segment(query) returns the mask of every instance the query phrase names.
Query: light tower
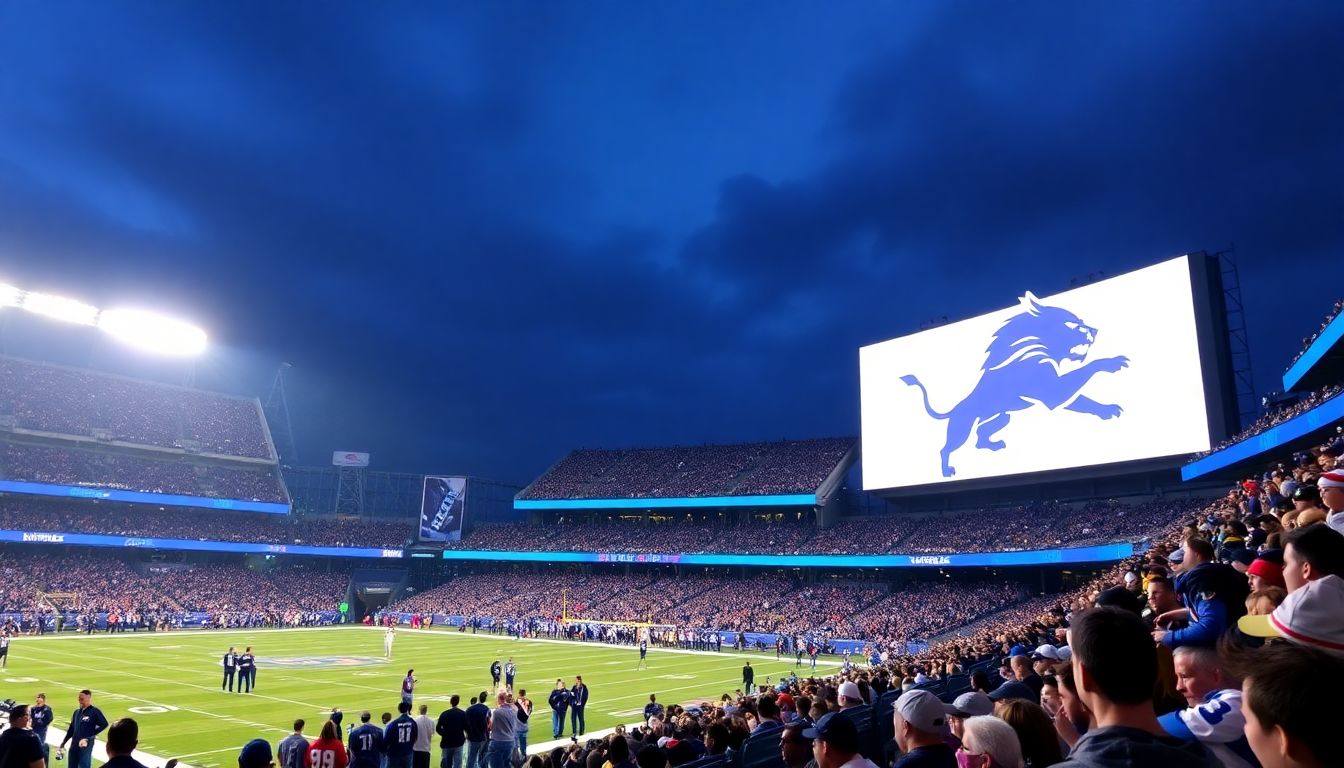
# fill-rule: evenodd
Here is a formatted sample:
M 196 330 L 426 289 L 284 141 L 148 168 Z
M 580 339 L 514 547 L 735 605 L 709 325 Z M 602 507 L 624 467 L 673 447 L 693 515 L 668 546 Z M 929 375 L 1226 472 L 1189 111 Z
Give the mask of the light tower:
M 297 463 L 297 447 L 287 400 L 285 380 L 292 366 L 289 362 L 282 362 L 276 372 L 272 387 L 265 403 L 264 408 L 270 427 L 273 442 L 282 461 L 293 463 Z

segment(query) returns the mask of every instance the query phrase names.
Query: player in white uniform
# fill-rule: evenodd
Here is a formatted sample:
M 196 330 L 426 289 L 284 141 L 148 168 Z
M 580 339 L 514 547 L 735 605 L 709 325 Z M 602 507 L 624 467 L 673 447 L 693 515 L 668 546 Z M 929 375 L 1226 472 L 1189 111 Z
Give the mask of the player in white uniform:
M 391 659 L 394 636 L 394 628 L 390 626 L 386 629 L 384 640 L 385 658 Z

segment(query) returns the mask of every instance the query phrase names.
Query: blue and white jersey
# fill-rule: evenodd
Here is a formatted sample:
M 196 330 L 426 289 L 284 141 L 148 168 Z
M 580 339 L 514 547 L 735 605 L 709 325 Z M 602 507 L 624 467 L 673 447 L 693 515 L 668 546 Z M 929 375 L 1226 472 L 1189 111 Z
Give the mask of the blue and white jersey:
M 1245 719 L 1242 713 L 1242 692 L 1237 689 L 1224 689 L 1210 693 L 1201 705 L 1170 713 L 1159 718 L 1159 722 L 1165 731 L 1172 736 L 1189 741 L 1197 740 L 1206 746 L 1226 768 L 1260 768 L 1260 764 L 1251 750 L 1245 735 Z

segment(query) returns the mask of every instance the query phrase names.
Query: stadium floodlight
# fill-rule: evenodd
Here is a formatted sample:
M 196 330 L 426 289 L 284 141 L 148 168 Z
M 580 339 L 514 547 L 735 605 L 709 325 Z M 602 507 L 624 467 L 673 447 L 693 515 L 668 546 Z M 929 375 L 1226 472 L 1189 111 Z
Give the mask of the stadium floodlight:
M 132 309 L 112 309 L 102 311 L 97 320 L 98 328 L 124 343 L 147 351 L 174 356 L 193 356 L 201 354 L 205 349 L 208 338 L 203 330 L 188 323 L 147 311 Z
M 96 307 L 77 300 L 31 291 L 23 294 L 20 306 L 26 311 L 60 321 L 83 325 L 95 325 L 99 312 Z
M 20 302 L 22 291 L 16 287 L 11 285 L 0 283 L 0 308 L 11 307 L 18 307 Z

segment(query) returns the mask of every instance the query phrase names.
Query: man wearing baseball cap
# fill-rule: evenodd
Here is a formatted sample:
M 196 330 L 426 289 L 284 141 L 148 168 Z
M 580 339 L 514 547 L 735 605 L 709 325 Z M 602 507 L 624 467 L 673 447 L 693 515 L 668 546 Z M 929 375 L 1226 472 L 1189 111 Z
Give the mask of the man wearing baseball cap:
M 944 709 L 947 716 L 951 732 L 956 738 L 961 739 L 963 734 L 962 727 L 965 720 L 972 717 L 988 715 L 992 714 L 994 709 L 994 703 L 987 694 L 980 691 L 969 691 L 958 696 L 952 704 L 944 704 Z
M 852 681 L 846 681 L 840 685 L 838 690 L 837 699 L 841 709 L 848 709 L 860 706 L 866 703 L 863 698 L 858 685 Z
M 1059 661 L 1058 649 L 1054 646 L 1049 644 L 1044 644 L 1036 648 L 1031 655 L 1033 669 L 1037 675 L 1045 675 L 1050 671 L 1054 663 Z
M 1237 625 L 1241 632 L 1255 637 L 1280 638 L 1333 653 L 1344 654 L 1344 579 L 1336 575 L 1328 575 L 1312 581 L 1289 594 L 1282 604 L 1269 615 L 1247 616 L 1240 618 Z
M 837 712 L 832 712 L 820 718 L 813 727 L 803 731 L 802 738 L 813 739 L 813 754 L 819 768 L 877 768 L 875 764 L 859 754 L 859 736 L 856 726 L 848 716 Z
M 1339 533 L 1344 534 L 1344 471 L 1336 470 L 1322 474 L 1316 482 L 1320 492 L 1321 501 L 1328 510 L 1326 524 Z
M 941 701 L 932 693 L 922 690 L 912 690 L 904 693 L 895 703 L 893 711 L 893 724 L 896 744 L 904 754 L 896 762 L 894 768 L 957 768 L 956 752 L 945 742 L 950 734 L 947 713 Z

